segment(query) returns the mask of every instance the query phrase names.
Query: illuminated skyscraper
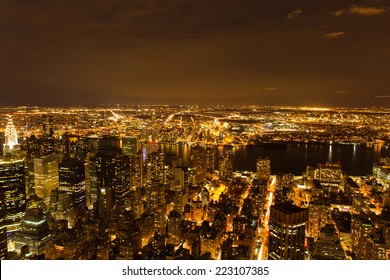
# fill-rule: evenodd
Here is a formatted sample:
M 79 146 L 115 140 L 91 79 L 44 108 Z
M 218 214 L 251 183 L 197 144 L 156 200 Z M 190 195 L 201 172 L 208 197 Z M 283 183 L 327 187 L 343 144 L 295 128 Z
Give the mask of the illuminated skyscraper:
M 161 183 L 164 183 L 164 160 L 165 156 L 164 153 L 160 152 L 152 152 L 148 157 L 145 162 L 145 165 L 144 172 L 146 172 L 146 176 L 145 177 L 146 179 L 144 183 L 149 184 L 153 182 L 157 181 Z
M 231 157 L 227 155 L 223 156 L 225 157 L 220 158 L 219 166 L 220 178 L 226 180 L 232 178 L 233 172 L 233 161 Z
M 11 156 L 11 153 L 15 153 L 15 152 L 18 147 L 18 138 L 16 130 L 11 117 L 9 117 L 5 132 L 5 143 L 3 149 L 3 157 L 7 157 Z
M 170 212 L 168 219 L 168 234 L 167 243 L 172 243 L 170 244 L 178 245 L 183 238 L 182 229 L 182 215 L 176 211 L 174 210 Z
M 81 208 L 85 207 L 86 203 L 85 196 L 85 170 L 83 162 L 75 159 L 66 159 L 59 164 L 59 190 L 68 192 L 68 193 L 72 194 L 74 202 L 77 207 L 81 209 Z
M 327 205 L 321 202 L 318 202 L 314 201 L 310 203 L 309 208 L 309 214 L 308 231 L 308 235 L 317 238 L 320 232 L 321 228 L 322 228 L 329 222 L 330 216 L 330 205 Z
M 352 237 L 352 253 L 354 259 L 361 259 L 359 260 L 365 259 L 366 254 L 367 250 L 368 241 L 372 232 L 373 234 L 374 227 L 371 220 L 367 217 L 363 215 L 353 215 L 351 223 Z
M 165 196 L 166 186 L 158 182 L 152 182 L 147 188 L 147 210 L 153 214 L 154 220 L 154 231 L 160 234 L 164 234 L 166 230 L 165 215 L 166 217 Z
M 140 149 L 140 147 L 139 136 L 123 136 L 122 139 L 122 146 L 123 152 L 125 155 L 132 156 L 136 155 Z
M 305 235 L 306 223 L 308 219 L 308 213 L 307 209 L 298 207 L 289 202 L 282 202 L 271 206 L 270 215 L 269 238 L 269 244 L 268 248 L 269 252 L 268 258 L 274 260 L 305 260 Z
M 258 180 L 263 181 L 268 181 L 271 173 L 271 169 L 270 165 L 271 163 L 269 158 L 258 157 L 257 159 L 256 166 L 256 175 Z
M 88 160 L 87 178 L 89 187 L 86 194 L 90 203 L 89 208 L 99 209 L 99 217 L 106 226 L 111 220 L 111 212 L 115 203 L 122 207 L 126 207 L 125 203 L 130 191 L 130 161 L 129 156 L 123 154 L 120 148 L 120 143 L 118 138 L 112 137 L 105 137 L 99 141 L 99 149 L 96 155 L 91 156 Z
M 34 159 L 34 166 L 35 188 L 35 193 L 39 198 L 43 199 L 47 207 L 49 207 L 51 191 L 58 188 L 59 184 L 58 161 L 58 157 L 54 155 L 50 155 L 48 156 L 44 156 Z
M 20 223 L 20 219 L 24 214 L 26 202 L 26 188 L 25 175 L 24 160 L 20 157 L 18 141 L 16 131 L 11 118 L 9 118 L 6 129 L 5 138 L 5 142 L 3 152 L 3 159 L 0 160 L 0 191 L 4 196 L 6 220 L 5 220 L 7 232 L 8 235 L 12 235 L 18 228 Z
M 43 155 L 50 155 L 54 153 L 55 147 L 54 131 L 53 120 L 53 116 L 51 115 L 43 115 L 42 117 L 43 131 L 43 140 L 42 144 L 43 152 L 42 150 Z
M 201 182 L 205 181 L 207 174 L 207 153 L 205 147 L 198 145 L 191 148 L 191 169 L 193 170 L 194 176 L 194 181 L 192 182 L 195 186 Z
M 29 253 L 35 255 L 39 255 L 44 253 L 46 243 L 51 239 L 51 233 L 47 222 L 48 218 L 48 214 L 43 212 L 45 211 L 45 206 L 39 206 L 35 205 L 30 207 L 26 210 L 26 213 L 21 220 L 20 230 L 15 235 L 16 250 L 20 252 L 21 248 L 24 246 L 29 246 Z

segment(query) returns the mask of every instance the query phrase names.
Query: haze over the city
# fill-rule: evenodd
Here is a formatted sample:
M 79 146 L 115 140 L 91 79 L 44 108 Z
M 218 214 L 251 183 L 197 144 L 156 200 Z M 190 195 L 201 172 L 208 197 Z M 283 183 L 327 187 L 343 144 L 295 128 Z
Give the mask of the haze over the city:
M 390 93 L 388 81 L 390 58 L 389 2 L 384 0 L 368 1 L 349 0 L 339 1 L 287 1 L 283 0 L 271 1 L 258 0 L 236 1 L 191 1 L 181 0 L 159 1 L 46 1 L 14 1 L 2 0 L 0 4 L 0 34 L 1 38 L 0 93 L 3 105 L 25 105 L 52 106 L 118 104 L 247 104 L 263 105 L 388 107 Z

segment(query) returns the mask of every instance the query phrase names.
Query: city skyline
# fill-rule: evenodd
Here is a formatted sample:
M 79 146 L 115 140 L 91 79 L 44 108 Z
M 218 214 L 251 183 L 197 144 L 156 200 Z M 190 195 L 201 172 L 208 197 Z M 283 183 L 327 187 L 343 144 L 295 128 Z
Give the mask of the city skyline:
M 2 63 L 0 67 L 0 94 L 4 106 L 66 106 L 112 104 L 206 104 L 320 106 L 343 107 L 387 107 L 390 94 L 387 78 L 390 56 L 389 49 L 390 41 L 389 31 L 385 28 L 390 22 L 388 2 L 380 0 L 370 2 L 353 0 L 337 1 L 301 1 L 295 4 L 288 1 L 157 1 L 84 1 L 80 3 L 41 0 L 33 3 L 4 1 L 0 4 L 0 34 L 2 38 Z

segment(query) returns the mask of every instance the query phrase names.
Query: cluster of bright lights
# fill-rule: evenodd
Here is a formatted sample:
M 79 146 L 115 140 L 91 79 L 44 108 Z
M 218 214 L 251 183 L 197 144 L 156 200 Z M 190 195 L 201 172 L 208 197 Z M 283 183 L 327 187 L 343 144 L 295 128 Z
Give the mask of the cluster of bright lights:
M 11 118 L 10 116 L 6 127 L 5 136 L 5 145 L 7 145 L 12 150 L 15 145 L 18 145 L 18 139 L 16 130 Z

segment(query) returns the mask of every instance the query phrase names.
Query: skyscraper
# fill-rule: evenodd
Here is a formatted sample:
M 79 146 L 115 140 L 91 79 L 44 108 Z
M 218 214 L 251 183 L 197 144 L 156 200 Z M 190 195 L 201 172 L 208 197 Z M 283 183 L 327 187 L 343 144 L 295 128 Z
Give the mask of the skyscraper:
M 221 179 L 227 180 L 231 178 L 233 174 L 233 161 L 231 157 L 227 155 L 226 155 L 220 159 L 219 164 L 219 170 Z
M 44 155 L 50 155 L 54 153 L 55 145 L 54 133 L 53 120 L 53 116 L 51 115 L 44 115 L 42 116 L 43 134 L 43 140 L 42 145 L 43 151 L 42 151 Z
M 268 181 L 271 173 L 270 163 L 270 159 L 268 158 L 259 157 L 257 158 L 256 167 L 256 175 L 258 180 L 263 181 Z
M 12 235 L 18 228 L 20 223 L 20 219 L 24 214 L 26 202 L 26 189 L 25 174 L 24 159 L 20 157 L 17 133 L 11 118 L 9 118 L 6 129 L 3 153 L 3 157 L 0 161 L 0 191 L 4 196 L 6 221 L 5 219 L 7 233 L 8 235 Z
M 341 260 L 346 258 L 344 251 L 340 243 L 340 240 L 337 234 L 335 226 L 331 224 L 326 224 L 321 230 L 319 234 L 313 254 L 312 259 L 316 259 L 321 260 L 319 259 L 334 260 Z
M 306 223 L 308 220 L 308 210 L 294 205 L 290 202 L 284 202 L 280 203 L 277 203 L 271 207 L 270 214 L 269 239 L 269 244 L 268 248 L 269 252 L 268 258 L 275 260 L 303 260 L 305 257 L 305 235 Z
M 46 243 L 50 240 L 51 236 L 47 220 L 48 218 L 48 214 L 44 213 L 45 207 L 44 205 L 39 206 L 35 205 L 26 209 L 26 214 L 22 217 L 21 222 L 20 229 L 15 236 L 16 250 L 20 251 L 23 246 L 29 246 L 29 253 L 35 255 L 39 255 L 44 253 Z
M 48 208 L 50 201 L 50 195 L 51 191 L 58 188 L 59 184 L 58 161 L 58 157 L 55 155 L 47 155 L 49 156 L 44 156 L 34 159 L 34 166 L 35 188 L 35 193 L 39 198 L 43 199 Z
M 122 145 L 123 153 L 129 156 L 135 156 L 137 152 L 141 149 L 140 148 L 139 136 L 123 136 L 122 139 Z
M 85 193 L 85 172 L 84 163 L 78 160 L 69 158 L 62 161 L 59 165 L 59 190 L 67 192 L 73 195 L 73 199 L 75 204 L 78 208 L 82 208 L 86 206 Z
M 99 209 L 99 217 L 107 226 L 111 219 L 111 213 L 114 203 L 125 207 L 125 198 L 130 194 L 130 161 L 129 156 L 123 154 L 120 148 L 120 143 L 118 138 L 112 137 L 105 137 L 100 140 L 98 152 L 87 160 L 88 162 L 87 177 L 89 181 L 88 183 L 89 187 L 86 194 L 90 203 L 89 208 L 94 207 Z

